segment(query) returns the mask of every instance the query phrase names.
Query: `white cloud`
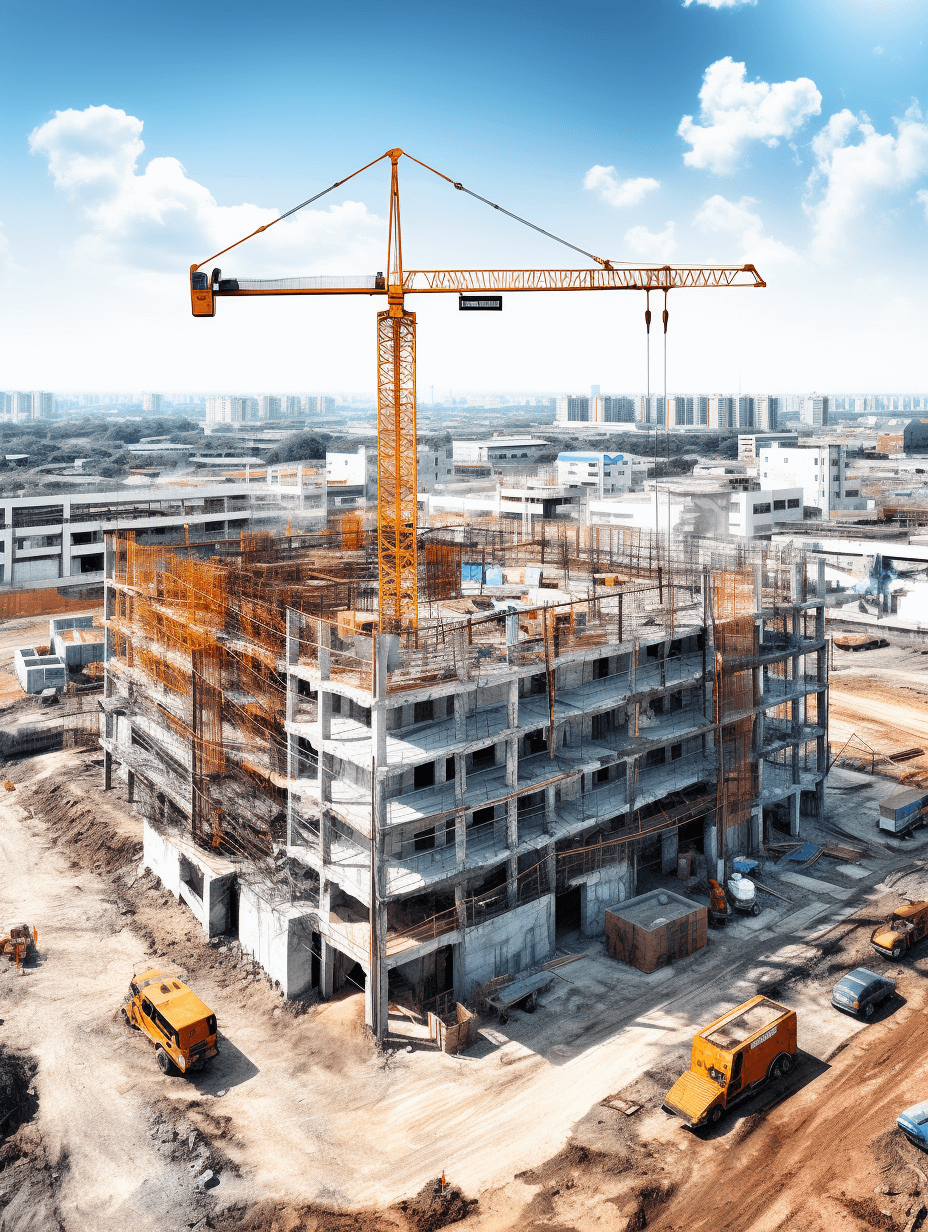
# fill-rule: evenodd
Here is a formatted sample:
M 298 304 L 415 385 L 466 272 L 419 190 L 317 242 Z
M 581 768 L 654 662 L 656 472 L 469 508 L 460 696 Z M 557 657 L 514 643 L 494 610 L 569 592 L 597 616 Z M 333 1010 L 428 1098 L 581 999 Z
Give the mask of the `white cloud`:
M 646 260 L 666 260 L 677 250 L 677 244 L 674 238 L 675 223 L 668 220 L 663 231 L 655 233 L 642 226 L 634 227 L 625 233 L 624 240 L 633 254 Z
M 206 187 L 189 178 L 179 160 L 169 157 L 152 158 L 141 172 L 138 165 L 144 150 L 142 120 L 106 105 L 59 112 L 29 136 L 31 150 L 45 156 L 56 186 L 72 200 L 92 226 L 81 245 L 85 256 L 138 268 L 159 269 L 182 267 L 203 259 L 279 215 L 279 210 L 247 203 L 231 206 L 220 206 Z M 304 272 L 300 267 L 310 261 L 313 272 L 365 273 L 383 261 L 384 223 L 358 202 L 346 201 L 326 209 L 307 209 L 225 258 L 236 271 L 265 273 Z
M 873 55 L 877 56 L 881 56 L 885 54 L 885 50 L 881 45 L 877 45 L 872 49 Z
M 926 221 L 928 221 L 928 191 L 924 190 L 920 190 L 917 194 L 917 198 L 924 208 L 926 215 Z
M 715 9 L 726 7 L 737 7 L 741 5 L 756 5 L 757 0 L 683 0 L 684 7 L 688 7 L 694 3 L 702 4 Z
M 717 193 L 705 202 L 693 221 L 705 231 L 713 232 L 730 237 L 736 250 L 736 256 L 761 268 L 765 264 L 781 262 L 795 262 L 799 260 L 798 254 L 787 245 L 764 234 L 763 220 L 749 208 L 757 203 L 754 198 L 744 197 L 738 202 L 732 202 Z
M 694 123 L 692 115 L 683 116 L 677 132 L 693 148 L 683 155 L 686 165 L 711 170 L 718 174 L 732 173 L 736 168 L 740 157 L 749 142 L 759 140 L 771 147 L 777 146 L 780 139 L 791 136 L 812 115 L 819 114 L 822 100 L 814 82 L 807 78 L 773 84 L 747 81 L 745 63 L 735 63 L 729 55 L 707 67 L 700 93 L 700 124 Z
M 586 174 L 584 181 L 584 189 L 597 191 L 602 200 L 614 207 L 619 208 L 638 204 L 647 193 L 659 188 L 659 182 L 651 178 L 641 177 L 620 181 L 616 175 L 614 166 L 594 165 Z
M 913 103 L 903 118 L 896 121 L 896 134 L 877 132 L 866 116 L 856 117 L 847 109 L 833 115 L 813 140 L 812 147 L 817 160 L 817 169 L 809 179 L 811 189 L 824 180 L 824 193 L 819 201 L 806 206 L 814 227 L 813 252 L 823 260 L 835 255 L 847 239 L 854 221 L 864 215 L 871 206 L 883 202 L 928 172 L 928 130 L 917 104 Z M 848 143 L 855 135 L 859 139 L 853 144 Z

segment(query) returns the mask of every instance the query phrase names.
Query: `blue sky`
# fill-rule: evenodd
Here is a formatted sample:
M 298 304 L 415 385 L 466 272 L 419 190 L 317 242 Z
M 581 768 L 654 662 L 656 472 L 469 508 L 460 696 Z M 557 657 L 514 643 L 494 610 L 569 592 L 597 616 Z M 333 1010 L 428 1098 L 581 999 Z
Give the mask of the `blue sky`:
M 192 321 L 186 297 L 186 267 L 395 144 L 594 253 L 632 261 L 754 261 L 769 284 L 764 291 L 686 292 L 672 297 L 667 380 L 673 389 L 928 389 L 925 365 L 928 181 L 927 3 L 922 0 L 757 0 L 757 4 L 649 0 L 643 3 L 408 5 L 281 3 L 263 8 L 227 0 L 220 3 L 5 6 L 0 169 L 3 252 L 1 388 L 373 391 L 374 300 L 223 301 L 214 321 Z M 591 384 L 630 393 L 645 388 L 642 296 L 508 296 L 503 315 L 460 318 L 453 297 L 409 298 L 419 317 L 419 390 L 569 390 Z M 382 165 L 222 261 L 227 273 L 369 272 L 383 267 L 387 178 Z M 575 261 L 568 253 L 405 163 L 402 167 L 404 251 L 407 266 L 565 266 Z M 651 387 L 660 387 L 660 340 L 655 340 Z

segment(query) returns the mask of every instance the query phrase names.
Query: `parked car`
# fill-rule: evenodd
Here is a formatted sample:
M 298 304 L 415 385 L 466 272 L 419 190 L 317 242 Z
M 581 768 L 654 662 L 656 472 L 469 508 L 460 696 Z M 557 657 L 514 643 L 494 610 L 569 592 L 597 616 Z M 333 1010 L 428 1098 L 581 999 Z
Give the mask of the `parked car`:
M 923 1150 L 928 1150 L 928 1101 L 924 1101 L 905 1110 L 897 1119 L 897 1126 L 911 1143 Z
M 855 1015 L 860 1018 L 869 1019 L 880 1005 L 885 1004 L 896 992 L 896 982 L 864 968 L 858 968 L 845 975 L 832 989 L 832 1005 L 836 1008 Z

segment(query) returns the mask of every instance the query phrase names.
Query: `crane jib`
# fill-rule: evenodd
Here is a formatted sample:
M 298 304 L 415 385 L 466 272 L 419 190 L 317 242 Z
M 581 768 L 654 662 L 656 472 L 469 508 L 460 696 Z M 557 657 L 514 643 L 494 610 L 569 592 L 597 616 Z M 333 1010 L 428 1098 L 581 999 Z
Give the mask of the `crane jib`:
M 463 295 L 491 295 L 495 293 L 600 290 L 662 290 L 749 287 L 765 287 L 764 282 L 753 266 L 733 267 L 680 267 L 505 270 L 404 270 L 402 277 L 402 293 L 447 293 Z M 210 284 L 202 274 L 203 290 L 221 296 L 316 294 L 387 294 L 389 289 L 384 275 L 312 276 L 277 279 L 245 278 L 217 278 Z

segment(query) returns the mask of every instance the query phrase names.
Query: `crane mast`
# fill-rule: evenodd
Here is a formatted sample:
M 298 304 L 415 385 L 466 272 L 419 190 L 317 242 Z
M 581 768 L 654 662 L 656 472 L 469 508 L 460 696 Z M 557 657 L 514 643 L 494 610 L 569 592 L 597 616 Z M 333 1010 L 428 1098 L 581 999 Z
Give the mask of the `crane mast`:
M 391 178 L 387 271 L 388 310 L 377 315 L 378 431 L 378 552 L 380 624 L 382 631 L 392 622 L 415 623 L 418 611 L 418 568 L 416 522 L 417 470 L 416 383 L 416 316 L 405 309 L 398 174 L 398 163 L 402 150 L 390 150 Z
M 395 147 L 354 173 L 189 269 L 192 315 L 214 317 L 217 296 L 350 294 L 387 295 L 387 310 L 377 313 L 378 453 L 378 510 L 379 623 L 382 632 L 417 623 L 418 613 L 416 410 L 416 315 L 405 308 L 406 293 L 605 291 L 634 290 L 665 293 L 664 330 L 667 326 L 666 295 L 671 289 L 761 287 L 766 285 L 753 265 L 632 266 L 615 263 L 588 253 L 505 210 L 500 211 L 592 259 L 599 268 L 504 270 L 404 270 L 402 254 L 398 164 L 405 151 Z M 328 193 L 382 159 L 390 159 L 391 169 L 386 277 L 380 274 L 360 278 L 316 277 L 276 279 L 223 278 L 220 269 L 204 274 L 201 267 Z M 502 209 L 430 166 L 411 159 L 458 189 L 498 209 Z

